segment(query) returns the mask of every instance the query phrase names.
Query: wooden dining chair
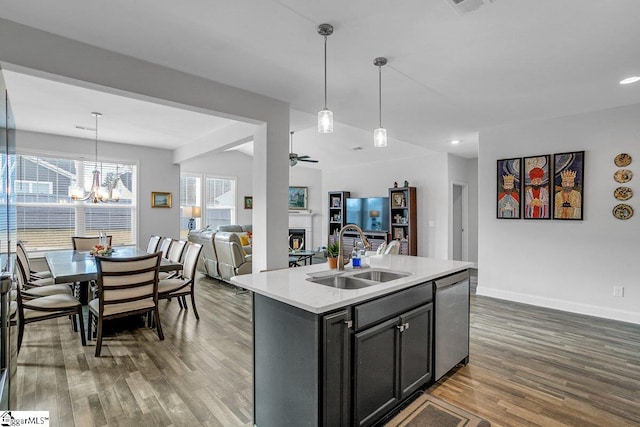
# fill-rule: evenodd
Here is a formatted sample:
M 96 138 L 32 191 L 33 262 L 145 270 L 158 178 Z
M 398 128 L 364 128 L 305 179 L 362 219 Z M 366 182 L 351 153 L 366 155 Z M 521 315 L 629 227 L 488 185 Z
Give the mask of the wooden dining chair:
M 98 297 L 89 302 L 89 337 L 91 338 L 94 326 L 97 334 L 97 340 L 95 356 L 100 356 L 103 337 L 103 325 L 106 320 L 153 312 L 158 336 L 160 340 L 164 340 L 158 309 L 158 275 L 161 258 L 161 252 L 137 257 L 123 258 L 115 258 L 95 256 L 97 271 Z
M 61 317 L 66 317 L 71 316 L 74 320 L 73 327 L 76 331 L 76 325 L 79 325 L 82 345 L 86 346 L 86 341 L 83 316 L 81 303 L 71 295 L 67 294 L 57 294 L 39 297 L 31 299 L 25 299 L 23 293 L 25 283 L 24 280 L 25 272 L 19 271 L 15 274 L 17 286 L 16 298 L 17 306 L 17 318 L 11 319 L 11 325 L 18 325 L 18 353 L 20 350 L 23 338 L 25 325 L 36 322 Z M 22 268 L 18 263 L 18 270 Z M 77 316 L 77 324 L 74 317 Z
M 160 244 L 160 246 L 158 250 L 162 253 L 162 258 L 167 258 L 170 247 L 173 241 L 173 239 L 168 237 L 164 237 L 166 238 L 163 238 Z
M 22 241 L 18 240 L 16 244 L 16 252 L 17 258 L 21 260 L 23 264 L 29 274 L 29 278 L 36 280 L 51 277 L 51 272 L 47 270 L 43 271 L 34 271 L 31 266 L 29 257 Z
M 162 237 L 157 235 L 151 235 L 149 239 L 146 252 L 149 253 L 154 253 L 158 251 L 158 248 L 162 239 Z
M 159 299 L 166 299 L 177 298 L 181 308 L 187 309 L 185 296 L 190 294 L 193 309 L 196 319 L 200 319 L 196 308 L 195 299 L 195 281 L 198 261 L 202 250 L 202 245 L 191 242 L 188 242 L 185 253 L 182 274 L 176 277 L 165 279 L 159 281 L 158 289 Z
M 166 258 L 171 261 L 178 264 L 182 263 L 182 259 L 187 245 L 187 241 L 179 240 L 172 240 Z M 159 276 L 160 280 L 178 276 L 181 270 L 177 270 L 172 272 L 160 272 Z
M 71 284 L 55 284 L 53 278 L 33 279 L 27 276 L 28 271 L 20 257 L 16 257 L 15 270 L 15 274 L 20 276 L 22 284 L 22 293 L 25 298 L 34 298 L 52 295 L 73 295 Z
M 73 249 L 79 251 L 88 251 L 92 250 L 95 246 L 99 244 L 99 236 L 92 237 L 94 236 L 89 237 L 81 236 L 72 236 L 72 241 Z M 112 246 L 112 236 L 108 234 L 107 239 L 107 245 Z

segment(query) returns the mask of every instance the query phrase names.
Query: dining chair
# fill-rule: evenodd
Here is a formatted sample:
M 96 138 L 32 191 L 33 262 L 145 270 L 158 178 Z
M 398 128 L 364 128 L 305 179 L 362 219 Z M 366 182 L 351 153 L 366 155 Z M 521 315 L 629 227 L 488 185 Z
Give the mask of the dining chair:
M 25 272 L 20 271 L 15 275 L 17 286 L 16 298 L 17 306 L 17 319 L 14 317 L 11 321 L 11 326 L 18 325 L 18 345 L 17 349 L 19 354 L 24 334 L 24 325 L 36 322 L 61 317 L 71 316 L 74 321 L 72 326 L 76 331 L 76 325 L 75 316 L 77 316 L 77 323 L 79 326 L 82 344 L 85 347 L 86 341 L 83 316 L 81 303 L 71 295 L 67 294 L 58 294 L 39 297 L 31 299 L 24 299 L 23 296 Z M 20 265 L 17 269 L 21 269 Z
M 162 255 L 163 258 L 167 258 L 170 247 L 173 241 L 173 239 L 168 237 L 166 237 L 161 240 L 159 251 L 163 254 Z
M 195 281 L 197 269 L 197 265 L 202 249 L 202 245 L 188 241 L 185 253 L 182 274 L 176 277 L 165 279 L 159 281 L 158 289 L 159 299 L 166 299 L 177 298 L 181 308 L 187 309 L 185 296 L 190 294 L 193 309 L 196 319 L 200 319 L 196 308 L 195 299 Z
M 99 236 L 92 237 L 78 236 L 72 236 L 73 249 L 79 251 L 88 251 L 92 250 L 95 246 L 99 244 Z M 107 239 L 107 243 L 110 247 L 112 244 L 112 236 L 108 234 Z
M 182 263 L 183 254 L 187 245 L 187 241 L 179 240 L 172 240 L 166 258 L 171 261 L 175 263 Z M 180 270 L 170 272 L 160 272 L 159 277 L 161 280 L 177 276 L 180 272 Z
M 386 247 L 384 254 L 399 254 L 400 246 L 400 242 L 397 240 L 392 240 Z
M 34 271 L 31 267 L 30 260 L 28 256 L 27 252 L 22 241 L 18 240 L 16 246 L 16 254 L 18 259 L 22 260 L 23 265 L 29 273 L 29 278 L 34 280 L 45 278 L 51 278 L 51 272 L 47 270 L 43 271 Z
M 158 309 L 158 275 L 161 258 L 161 253 L 157 252 L 153 254 L 127 258 L 95 257 L 97 272 L 98 297 L 89 302 L 89 325 L 88 329 L 90 339 L 95 326 L 97 337 L 95 357 L 100 356 L 103 337 L 103 325 L 106 320 L 153 312 L 158 336 L 160 340 L 164 340 Z
M 149 239 L 147 248 L 146 252 L 149 253 L 154 253 L 158 251 L 158 248 L 162 239 L 162 237 L 157 235 L 151 235 Z
M 15 274 L 20 276 L 22 283 L 22 294 L 27 298 L 34 298 L 53 295 L 73 295 L 72 291 L 71 284 L 55 284 L 52 278 L 36 279 L 32 279 L 27 276 L 27 269 L 24 265 L 20 257 L 17 256 L 15 266 Z

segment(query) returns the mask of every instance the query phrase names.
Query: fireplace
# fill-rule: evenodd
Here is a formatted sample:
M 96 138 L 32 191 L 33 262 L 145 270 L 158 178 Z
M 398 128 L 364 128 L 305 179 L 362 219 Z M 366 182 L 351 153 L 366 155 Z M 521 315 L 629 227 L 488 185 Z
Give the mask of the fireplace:
M 306 250 L 305 241 L 305 237 L 306 231 L 304 228 L 300 229 L 296 228 L 289 228 L 289 248 L 293 251 Z

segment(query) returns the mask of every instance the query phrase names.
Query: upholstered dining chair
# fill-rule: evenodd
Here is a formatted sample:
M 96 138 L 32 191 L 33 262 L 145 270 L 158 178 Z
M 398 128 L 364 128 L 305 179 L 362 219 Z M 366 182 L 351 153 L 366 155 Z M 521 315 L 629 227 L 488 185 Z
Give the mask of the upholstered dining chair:
M 178 263 L 182 263 L 183 254 L 184 254 L 187 243 L 187 241 L 179 240 L 172 240 L 166 258 L 173 262 Z M 177 276 L 180 272 L 179 270 L 172 272 L 160 272 L 159 276 L 161 280 Z
M 94 325 L 97 333 L 97 340 L 95 356 L 100 356 L 103 337 L 103 325 L 106 320 L 153 312 L 158 336 L 160 340 L 164 340 L 158 309 L 158 275 L 161 258 L 161 253 L 157 252 L 153 254 L 127 258 L 95 257 L 97 270 L 98 297 L 89 302 L 89 337 L 91 338 Z
M 92 250 L 95 246 L 99 244 L 99 236 L 92 237 L 76 236 L 72 236 L 73 249 L 79 251 L 88 251 Z M 108 234 L 107 239 L 107 245 L 111 246 L 112 242 L 112 236 Z
M 17 258 L 21 260 L 29 275 L 29 278 L 36 280 L 51 277 L 51 272 L 47 270 L 45 271 L 34 271 L 31 267 L 30 260 L 28 256 L 27 252 L 22 241 L 18 240 L 16 246 L 16 252 Z
M 82 306 L 80 302 L 72 296 L 68 294 L 59 294 L 44 296 L 28 300 L 23 298 L 24 282 L 25 272 L 20 271 L 15 275 L 17 284 L 16 300 L 17 304 L 17 318 L 11 319 L 11 325 L 18 325 L 18 353 L 20 350 L 23 338 L 25 325 L 36 322 L 61 317 L 72 316 L 74 330 L 76 330 L 76 325 L 75 316 L 77 316 L 77 324 L 79 324 L 82 346 L 86 345 L 84 322 L 82 312 Z M 18 271 L 22 268 L 19 264 Z
M 151 235 L 149 239 L 147 248 L 146 252 L 149 253 L 154 253 L 158 251 L 158 248 L 162 239 L 162 237 L 157 235 Z
M 158 250 L 162 253 L 162 258 L 167 258 L 170 247 L 173 241 L 173 239 L 168 237 L 164 237 L 166 238 L 163 238 L 160 244 L 160 246 Z
M 397 240 L 392 240 L 386 247 L 384 253 L 385 254 L 399 254 L 400 246 L 400 242 Z
M 185 296 L 190 295 L 193 309 L 196 319 L 200 319 L 196 308 L 195 299 L 195 281 L 198 261 L 202 250 L 202 245 L 192 242 L 188 242 L 184 257 L 182 274 L 176 277 L 165 279 L 159 281 L 158 289 L 159 299 L 166 299 L 177 298 L 181 308 L 187 309 Z
M 22 286 L 22 293 L 25 298 L 34 298 L 52 295 L 72 295 L 72 291 L 71 284 L 55 284 L 53 278 L 33 279 L 28 277 L 28 270 L 24 265 L 20 257 L 16 257 L 15 270 L 16 268 L 16 275 L 20 275 Z

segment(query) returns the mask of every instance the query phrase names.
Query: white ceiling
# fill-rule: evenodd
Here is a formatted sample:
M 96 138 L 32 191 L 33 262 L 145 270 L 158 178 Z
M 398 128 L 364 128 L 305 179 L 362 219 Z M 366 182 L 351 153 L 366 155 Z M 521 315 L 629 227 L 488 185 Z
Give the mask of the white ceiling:
M 377 125 L 378 73 L 372 59 L 385 55 L 390 61 L 383 69 L 383 123 L 394 143 L 474 157 L 477 152 L 477 132 L 483 128 L 640 103 L 640 83 L 621 87 L 617 81 L 631 75 L 640 75 L 640 0 L 497 0 L 465 15 L 458 15 L 446 0 L 327 0 L 311 2 L 307 0 L 185 0 L 181 2 L 151 0 L 95 2 L 58 0 L 53 8 L 47 0 L 1 1 L 0 17 L 80 41 L 289 102 L 303 119 L 300 123 L 292 116 L 292 127 L 297 130 L 295 152 L 315 156 L 316 141 L 337 141 L 343 151 L 350 148 L 352 141 L 337 134 L 340 129 L 360 128 L 371 132 Z M 209 116 L 189 113 L 168 124 L 164 121 L 151 122 L 149 116 L 123 117 L 119 133 L 136 138 L 177 146 L 225 124 L 213 120 L 208 128 Z M 312 117 L 323 107 L 323 38 L 316 33 L 318 23 L 330 22 L 336 30 L 328 40 L 328 106 L 342 125 L 332 136 L 316 134 Z M 103 107 L 82 105 L 83 113 Z M 461 139 L 459 146 L 450 146 L 450 139 Z M 16 123 L 21 118 L 15 105 Z M 78 119 L 67 121 L 72 128 Z

